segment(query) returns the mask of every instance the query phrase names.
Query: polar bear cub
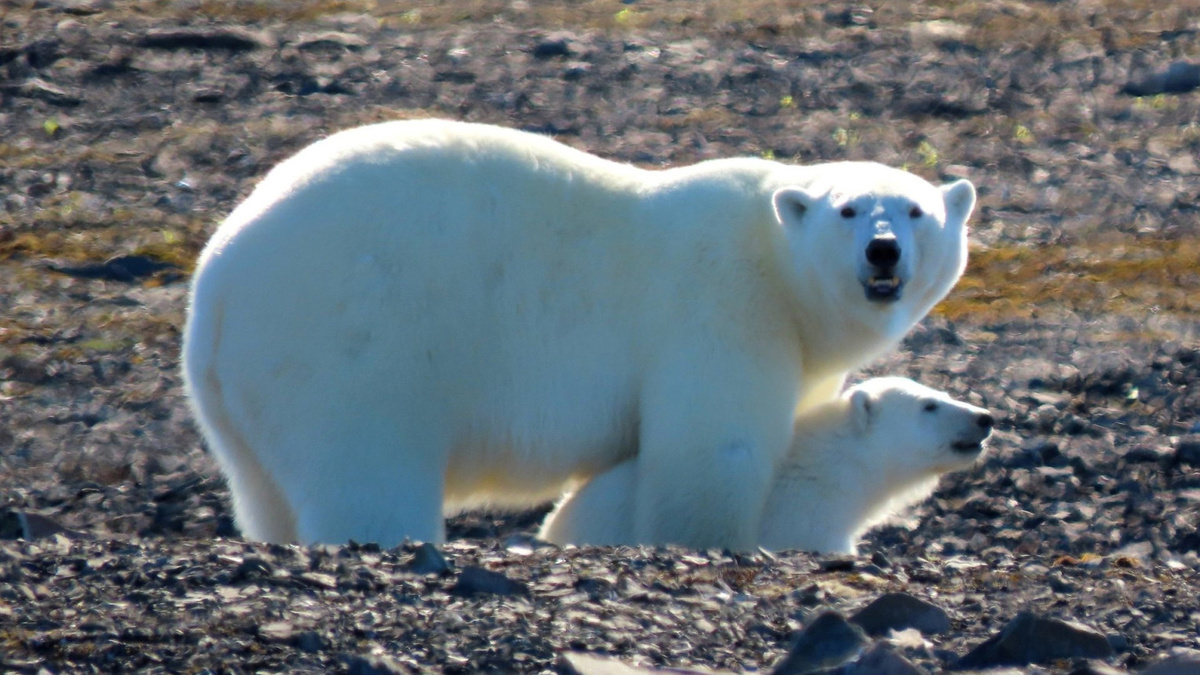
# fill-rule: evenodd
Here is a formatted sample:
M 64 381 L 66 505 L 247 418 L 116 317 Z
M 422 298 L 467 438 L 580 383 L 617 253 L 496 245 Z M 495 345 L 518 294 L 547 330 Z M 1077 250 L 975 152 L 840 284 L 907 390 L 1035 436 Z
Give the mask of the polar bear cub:
M 273 169 L 217 230 L 199 259 L 191 291 L 182 362 L 190 403 L 232 490 L 236 520 L 249 538 L 275 542 L 442 541 L 446 512 L 478 505 L 523 507 L 556 498 L 571 484 L 638 455 L 633 528 L 640 540 L 676 539 L 694 546 L 754 544 L 774 466 L 787 451 L 796 410 L 836 398 L 846 374 L 891 349 L 954 285 L 966 263 L 966 222 L 976 200 L 973 185 L 963 180 L 939 188 L 903 171 L 863 162 L 791 166 L 759 159 L 728 159 L 657 172 L 607 161 L 538 135 L 483 125 L 423 119 L 355 128 L 316 142 Z
M 994 420 L 984 409 L 958 401 L 906 378 L 886 377 L 869 380 L 848 390 L 839 400 L 816 407 L 798 419 L 791 447 L 776 469 L 756 543 L 772 550 L 797 549 L 824 552 L 855 553 L 857 540 L 870 528 L 930 495 L 940 474 L 969 466 L 980 456 Z M 676 543 L 672 538 L 648 540 L 637 536 L 632 526 L 638 459 L 631 459 L 596 477 L 560 503 L 545 521 L 539 536 L 550 542 L 604 545 L 653 544 Z M 683 473 L 677 479 L 686 484 L 688 476 Z

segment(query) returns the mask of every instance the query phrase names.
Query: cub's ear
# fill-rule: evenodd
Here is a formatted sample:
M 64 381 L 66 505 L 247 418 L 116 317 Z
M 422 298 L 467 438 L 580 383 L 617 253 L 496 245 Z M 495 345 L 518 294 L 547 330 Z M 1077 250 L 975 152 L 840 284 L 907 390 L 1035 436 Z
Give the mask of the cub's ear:
M 976 191 L 970 180 L 962 179 L 950 184 L 941 186 L 947 217 L 947 225 L 960 225 L 965 224 L 976 203 Z
M 862 390 L 856 390 L 851 394 L 850 399 L 851 413 L 854 423 L 854 427 L 859 434 L 865 433 L 870 424 L 874 403 L 870 394 Z
M 772 197 L 775 214 L 778 222 L 785 227 L 800 225 L 809 211 L 823 198 L 824 194 L 798 187 L 785 187 L 776 191 Z

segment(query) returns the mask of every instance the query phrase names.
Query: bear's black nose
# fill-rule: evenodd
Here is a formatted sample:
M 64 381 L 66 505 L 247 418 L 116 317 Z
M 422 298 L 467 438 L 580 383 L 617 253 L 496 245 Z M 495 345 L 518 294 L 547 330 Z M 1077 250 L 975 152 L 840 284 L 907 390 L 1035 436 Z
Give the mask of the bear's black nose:
M 990 414 L 984 413 L 978 417 L 977 422 L 978 426 L 984 429 L 990 430 L 994 424 L 994 419 Z
M 872 239 L 866 247 L 866 257 L 869 263 L 880 268 L 892 268 L 899 262 L 901 253 L 900 248 L 894 238 L 881 238 Z

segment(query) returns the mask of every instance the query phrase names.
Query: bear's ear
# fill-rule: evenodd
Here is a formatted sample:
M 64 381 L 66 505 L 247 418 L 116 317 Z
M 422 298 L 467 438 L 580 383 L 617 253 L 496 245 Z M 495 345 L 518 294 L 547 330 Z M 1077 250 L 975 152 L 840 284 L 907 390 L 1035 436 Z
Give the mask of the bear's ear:
M 976 202 L 976 191 L 970 180 L 962 179 L 950 184 L 941 186 L 947 217 L 947 225 L 953 224 L 960 225 L 965 224 L 973 209 Z
M 808 213 L 824 195 L 797 187 L 785 187 L 776 191 L 772 197 L 775 214 L 779 223 L 784 226 L 796 226 L 802 223 Z
M 854 422 L 854 427 L 857 433 L 864 434 L 869 426 L 874 402 L 871 396 L 868 392 L 861 390 L 855 390 L 850 397 L 851 414 Z

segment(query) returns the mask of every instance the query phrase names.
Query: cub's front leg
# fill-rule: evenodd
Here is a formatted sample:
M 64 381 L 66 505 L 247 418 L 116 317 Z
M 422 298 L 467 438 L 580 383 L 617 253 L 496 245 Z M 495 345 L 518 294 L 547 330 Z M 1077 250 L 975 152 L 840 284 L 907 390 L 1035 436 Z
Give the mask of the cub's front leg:
M 791 443 L 800 369 L 781 362 L 757 363 L 742 359 L 722 364 L 694 361 L 661 371 L 645 392 L 642 411 L 633 508 L 633 536 L 636 543 L 651 545 L 678 544 L 694 548 L 727 548 L 745 551 L 756 547 L 765 502 L 774 478 L 775 468 Z

